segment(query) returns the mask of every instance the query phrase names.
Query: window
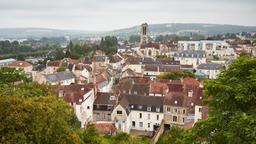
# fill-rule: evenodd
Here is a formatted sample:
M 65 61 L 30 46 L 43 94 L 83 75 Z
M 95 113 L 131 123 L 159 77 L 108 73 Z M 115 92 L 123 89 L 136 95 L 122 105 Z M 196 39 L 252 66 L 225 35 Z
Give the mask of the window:
M 156 119 L 159 120 L 159 115 L 156 115 Z
M 170 112 L 170 107 L 167 107 L 167 112 Z
M 139 113 L 139 118 L 142 118 L 142 113 Z
M 132 121 L 132 127 L 135 127 L 135 121 Z
M 148 128 L 150 128 L 150 123 L 148 123 Z
M 96 115 L 96 119 L 99 120 L 100 118 L 100 114 L 98 112 Z
M 87 109 L 90 109 L 90 106 L 87 106 Z
M 111 119 L 111 114 L 107 114 L 107 120 L 110 121 Z
M 173 116 L 173 121 L 176 122 L 177 122 L 177 116 Z
M 177 108 L 174 109 L 175 113 L 177 113 Z
M 142 105 L 140 105 L 139 104 L 138 109 L 142 109 Z
M 185 108 L 183 111 L 183 114 L 187 113 L 186 112 Z
M 150 118 L 150 114 L 148 114 L 148 121 Z
M 202 108 L 199 108 L 199 112 L 202 112 Z
M 139 126 L 142 127 L 143 127 L 143 122 L 139 122 Z
M 193 90 L 189 90 L 188 93 L 188 97 L 192 97 L 193 95 Z
M 185 122 L 185 118 L 183 118 L 183 122 Z
M 120 114 L 121 116 L 122 112 L 122 111 L 118 110 L 117 113 L 118 114 Z
M 160 112 L 160 108 L 158 106 L 156 109 L 156 112 Z
M 151 107 L 149 105 L 147 108 L 147 111 L 151 111 Z

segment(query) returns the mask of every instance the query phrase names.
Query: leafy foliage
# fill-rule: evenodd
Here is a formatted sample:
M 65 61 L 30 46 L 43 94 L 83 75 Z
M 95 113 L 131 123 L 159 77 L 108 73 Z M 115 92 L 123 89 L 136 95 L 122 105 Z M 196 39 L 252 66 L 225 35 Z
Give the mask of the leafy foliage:
M 75 143 L 80 142 L 80 139 L 76 133 L 72 129 L 68 122 L 72 117 L 72 107 L 68 106 L 65 102 L 53 97 L 42 97 L 24 98 L 16 96 L 10 96 L 12 97 L 4 96 L 0 96 L 0 108 L 1 112 L 0 119 L 0 127 L 1 143 Z
M 2 67 L 4 68 L 0 68 L 0 83 L 13 83 L 19 81 L 24 81 L 26 82 L 30 80 L 26 77 L 26 76 L 23 70 L 17 70 L 14 68 Z
M 59 67 L 57 70 L 57 72 L 62 72 L 66 70 L 66 68 L 64 67 Z
M 177 137 L 182 141 L 179 143 L 211 143 L 215 144 L 222 143 L 235 144 L 239 144 L 256 143 L 256 59 L 247 57 L 241 57 L 232 64 L 228 66 L 228 69 L 224 70 L 215 80 L 207 81 L 205 87 L 205 95 L 209 96 L 209 99 L 206 101 L 209 106 L 209 119 L 196 123 L 192 129 L 183 131 L 179 130 L 182 135 Z M 171 130 L 162 140 L 167 143 L 171 143 L 169 137 L 173 137 L 176 135 Z
M 109 55 L 113 54 L 117 52 L 118 41 L 116 37 L 114 36 L 107 36 L 102 38 L 99 46 L 99 50 L 105 51 L 104 52 L 108 55 Z
M 129 38 L 129 42 L 132 43 L 140 42 L 140 35 L 131 35 Z
M 178 80 L 185 77 L 194 77 L 194 74 L 193 73 L 189 71 L 177 70 L 172 70 L 172 71 L 158 75 L 157 78 L 158 79 L 167 79 Z

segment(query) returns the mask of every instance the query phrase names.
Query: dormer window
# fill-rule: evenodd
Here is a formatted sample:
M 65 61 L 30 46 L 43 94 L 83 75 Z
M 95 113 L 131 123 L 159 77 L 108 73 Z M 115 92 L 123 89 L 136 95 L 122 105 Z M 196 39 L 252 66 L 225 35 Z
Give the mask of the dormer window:
M 194 105 L 193 101 L 191 104 L 192 108 Z
M 133 93 L 137 95 L 139 93 L 137 91 L 133 91 L 135 92 Z
M 151 107 L 149 105 L 147 108 L 147 111 L 151 111 Z
M 110 98 L 108 99 L 112 100 L 116 100 L 115 96 L 110 96 Z
M 188 93 L 188 97 L 192 97 L 193 95 L 193 90 L 189 90 Z
M 160 112 L 160 107 L 156 107 L 156 112 Z
M 179 102 L 176 100 L 173 102 L 176 104 Z
M 119 110 L 118 109 L 117 114 L 121 115 L 122 113 L 123 112 Z

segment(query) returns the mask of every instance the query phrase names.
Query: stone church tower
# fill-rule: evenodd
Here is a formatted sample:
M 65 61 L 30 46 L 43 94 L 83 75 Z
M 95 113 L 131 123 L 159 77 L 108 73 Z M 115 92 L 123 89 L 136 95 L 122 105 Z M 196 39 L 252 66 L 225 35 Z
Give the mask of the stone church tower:
M 149 35 L 148 24 L 147 23 L 143 23 L 141 26 L 141 41 L 140 39 L 141 44 L 147 44 L 149 41 Z

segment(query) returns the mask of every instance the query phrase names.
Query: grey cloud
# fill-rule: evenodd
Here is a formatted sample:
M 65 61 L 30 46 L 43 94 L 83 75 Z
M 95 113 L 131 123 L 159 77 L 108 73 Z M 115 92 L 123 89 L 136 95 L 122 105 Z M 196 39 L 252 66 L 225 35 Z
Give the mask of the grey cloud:
M 105 30 L 116 29 L 140 24 L 145 21 L 152 23 L 182 22 L 207 23 L 233 24 L 246 25 L 256 25 L 256 7 L 255 9 L 256 1 L 254 0 L 0 0 L 0 15 L 2 23 L 0 23 L 0 27 L 43 27 L 58 28 L 77 29 L 100 30 Z

